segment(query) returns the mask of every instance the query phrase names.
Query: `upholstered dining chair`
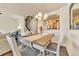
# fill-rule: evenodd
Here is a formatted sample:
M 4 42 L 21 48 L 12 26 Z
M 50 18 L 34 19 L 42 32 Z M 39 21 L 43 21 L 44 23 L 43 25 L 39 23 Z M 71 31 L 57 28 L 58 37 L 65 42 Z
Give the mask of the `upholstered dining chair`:
M 10 47 L 12 50 L 14 56 L 22 56 L 20 55 L 25 56 L 35 56 L 39 55 L 40 51 L 36 49 L 27 47 L 23 48 L 19 50 L 18 46 L 17 45 L 16 40 L 14 38 L 7 35 L 6 34 L 6 38 L 8 42 Z

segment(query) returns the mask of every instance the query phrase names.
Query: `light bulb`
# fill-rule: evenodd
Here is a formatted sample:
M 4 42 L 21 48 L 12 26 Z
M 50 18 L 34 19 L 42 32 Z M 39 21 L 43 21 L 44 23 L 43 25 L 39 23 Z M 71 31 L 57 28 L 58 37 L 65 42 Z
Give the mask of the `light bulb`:
M 18 29 L 21 29 L 21 23 L 18 27 Z
M 38 18 L 38 15 L 36 15 L 35 18 Z
M 42 13 L 40 11 L 38 14 L 39 17 L 42 17 Z
M 48 15 L 46 14 L 44 14 L 44 19 L 43 17 L 44 20 L 47 19 Z

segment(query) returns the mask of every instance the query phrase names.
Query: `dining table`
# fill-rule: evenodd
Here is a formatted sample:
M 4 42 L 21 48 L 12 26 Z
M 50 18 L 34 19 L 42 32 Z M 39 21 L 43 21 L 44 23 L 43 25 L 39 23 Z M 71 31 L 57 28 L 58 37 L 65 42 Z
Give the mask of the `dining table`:
M 23 36 L 19 38 L 19 41 L 26 46 L 31 48 L 35 48 L 41 51 L 41 53 L 42 51 L 44 56 L 44 51 L 47 46 L 51 41 L 51 40 L 54 35 L 53 33 L 46 32 L 44 33 L 40 33 L 33 35 L 26 37 L 28 36 Z
M 9 46 L 8 41 L 7 43 L 6 39 L 0 39 L 0 56 L 11 56 L 12 55 L 12 51 L 10 47 Z

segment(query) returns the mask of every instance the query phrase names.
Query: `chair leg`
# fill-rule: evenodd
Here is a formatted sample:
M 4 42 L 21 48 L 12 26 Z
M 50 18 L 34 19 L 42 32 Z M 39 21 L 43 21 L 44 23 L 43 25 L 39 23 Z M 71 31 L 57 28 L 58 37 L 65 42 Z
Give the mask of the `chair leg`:
M 41 52 L 36 56 L 41 56 L 42 53 Z
M 58 44 L 57 50 L 57 54 L 55 55 L 60 56 L 60 44 Z
M 45 53 L 48 57 L 49 52 L 50 51 L 45 51 Z
M 42 51 L 44 57 L 45 53 L 43 50 L 43 53 Z

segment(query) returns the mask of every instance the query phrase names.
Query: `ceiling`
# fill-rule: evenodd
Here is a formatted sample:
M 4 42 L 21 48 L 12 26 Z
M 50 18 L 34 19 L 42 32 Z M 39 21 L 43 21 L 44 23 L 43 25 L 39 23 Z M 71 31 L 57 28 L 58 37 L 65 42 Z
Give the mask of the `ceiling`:
M 21 16 L 33 15 L 37 14 L 39 12 L 48 13 L 56 10 L 60 8 L 61 7 L 65 6 L 67 4 L 65 3 L 0 3 L 0 12 L 9 12 L 14 14 L 23 15 Z

